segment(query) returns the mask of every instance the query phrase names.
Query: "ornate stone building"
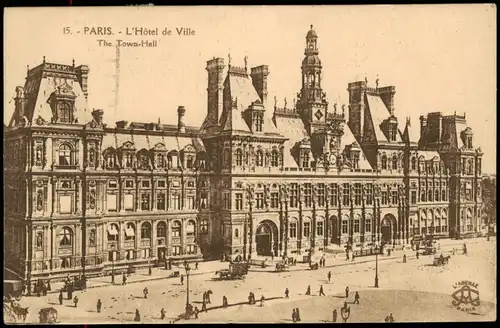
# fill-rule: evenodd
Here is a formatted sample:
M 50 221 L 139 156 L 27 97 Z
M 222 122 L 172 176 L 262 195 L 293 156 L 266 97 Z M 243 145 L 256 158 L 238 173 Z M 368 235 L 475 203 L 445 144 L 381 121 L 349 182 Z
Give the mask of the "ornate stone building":
M 292 105 L 269 105 L 267 88 L 268 66 L 249 67 L 238 67 L 217 57 L 207 62 L 208 82 L 207 115 L 200 129 L 183 124 L 184 107 L 178 107 L 178 125 L 119 121 L 112 128 L 103 122 L 103 109 L 90 111 L 87 105 L 88 67 L 44 63 L 28 71 L 24 87 L 16 87 L 15 112 L 4 134 L 5 248 L 6 267 L 10 275 L 29 281 L 41 277 L 64 277 L 69 273 L 84 272 L 88 275 L 109 272 L 112 268 L 214 256 L 224 253 L 232 256 L 293 255 L 340 245 L 369 246 L 376 244 L 406 244 L 429 233 L 437 237 L 459 237 L 476 232 L 481 214 L 481 149 L 474 147 L 472 130 L 466 126 L 465 116 L 431 113 L 420 118 L 420 134 L 415 134 L 409 120 L 397 119 L 394 101 L 395 86 L 369 87 L 366 80 L 348 83 L 349 105 L 330 104 L 322 87 L 323 76 L 316 32 L 311 28 L 306 37 L 305 55 L 301 70 L 302 87 Z

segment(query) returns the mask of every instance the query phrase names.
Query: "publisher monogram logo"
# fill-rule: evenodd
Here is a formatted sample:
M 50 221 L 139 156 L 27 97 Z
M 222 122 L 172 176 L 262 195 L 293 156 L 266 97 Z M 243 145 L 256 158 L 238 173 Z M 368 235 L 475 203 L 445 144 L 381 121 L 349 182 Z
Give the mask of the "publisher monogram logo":
M 451 295 L 453 299 L 452 304 L 457 309 L 464 312 L 470 312 L 475 311 L 480 304 L 479 292 L 478 288 L 478 284 L 470 281 L 461 281 L 454 284 L 453 287 L 456 291 Z

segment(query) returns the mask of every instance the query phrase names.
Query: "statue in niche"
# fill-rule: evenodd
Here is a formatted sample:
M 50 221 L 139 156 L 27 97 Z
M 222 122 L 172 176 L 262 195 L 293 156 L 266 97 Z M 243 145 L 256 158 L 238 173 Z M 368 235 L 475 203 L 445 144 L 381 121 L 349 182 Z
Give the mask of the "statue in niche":
M 91 190 L 89 196 L 89 198 L 90 208 L 93 209 L 95 208 L 95 190 Z
M 36 247 L 38 248 L 42 248 L 43 246 L 43 240 L 42 233 L 40 232 L 38 233 L 37 234 L 36 243 Z
M 35 161 L 36 166 L 41 166 L 42 164 L 42 150 L 41 146 L 37 146 L 36 151 Z
M 42 211 L 43 209 L 43 192 L 42 190 L 38 190 L 37 195 L 37 209 L 38 211 Z
M 91 246 L 95 245 L 96 237 L 96 233 L 94 229 L 93 228 L 90 232 L 89 237 L 89 245 Z
M 89 166 L 94 167 L 95 165 L 95 151 L 92 147 L 92 149 L 90 149 L 89 154 Z

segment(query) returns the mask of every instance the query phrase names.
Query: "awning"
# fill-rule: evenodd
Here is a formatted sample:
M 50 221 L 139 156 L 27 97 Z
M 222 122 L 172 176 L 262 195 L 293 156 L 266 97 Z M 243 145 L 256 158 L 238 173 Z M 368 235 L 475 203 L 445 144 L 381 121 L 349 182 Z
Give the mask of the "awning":
M 113 226 L 109 226 L 108 229 L 108 233 L 111 235 L 117 235 L 118 233 L 118 232 Z
M 128 229 L 125 229 L 125 234 L 128 238 L 129 237 L 135 236 L 134 230 L 130 228 L 126 228 Z

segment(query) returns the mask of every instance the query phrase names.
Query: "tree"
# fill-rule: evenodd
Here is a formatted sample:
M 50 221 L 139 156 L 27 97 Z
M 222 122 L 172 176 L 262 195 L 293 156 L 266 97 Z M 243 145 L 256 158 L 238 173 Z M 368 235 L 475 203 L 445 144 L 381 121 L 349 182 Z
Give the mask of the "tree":
M 490 225 L 496 223 L 496 176 L 484 176 L 481 183 L 482 190 L 483 212 L 484 221 L 488 229 L 488 237 L 489 235 L 489 229 Z

